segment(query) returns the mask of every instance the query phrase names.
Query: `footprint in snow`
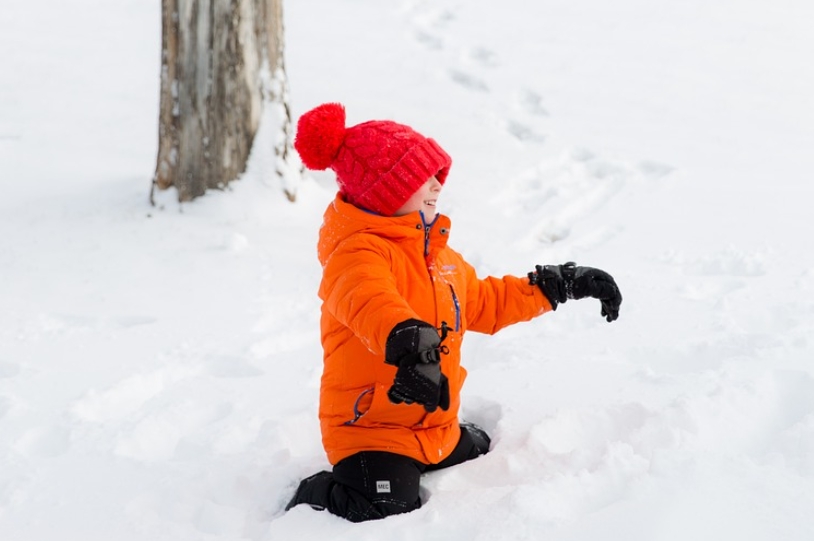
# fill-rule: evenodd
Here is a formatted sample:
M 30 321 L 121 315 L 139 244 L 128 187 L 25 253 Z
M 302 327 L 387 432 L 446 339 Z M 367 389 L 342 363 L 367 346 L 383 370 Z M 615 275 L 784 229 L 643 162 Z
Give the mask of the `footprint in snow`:
M 454 20 L 454 14 L 447 10 L 440 10 L 429 8 L 424 4 L 411 7 L 407 10 L 417 14 L 412 16 L 412 24 L 415 28 L 413 35 L 416 40 L 421 44 L 432 50 L 443 50 L 444 42 L 438 31 L 443 32 L 448 23 Z
M 493 51 L 483 47 L 475 47 L 468 52 L 467 57 L 484 67 L 490 68 L 498 66 L 499 62 L 496 55 Z
M 448 73 L 451 79 L 456 83 L 468 90 L 479 92 L 489 92 L 489 89 L 486 83 L 482 80 L 468 73 L 455 69 L 449 69 Z
M 638 170 L 649 179 L 654 180 L 665 176 L 674 171 L 674 167 L 654 161 L 643 161 L 638 164 Z
M 524 142 L 541 143 L 545 141 L 545 136 L 536 132 L 534 129 L 527 125 L 513 120 L 508 120 L 506 123 L 506 129 L 508 133 L 519 141 Z
M 437 51 L 443 49 L 443 39 L 433 34 L 423 30 L 416 30 L 413 35 L 416 40 L 422 45 L 428 48 L 428 49 Z
M 542 105 L 542 97 L 536 92 L 529 90 L 525 90 L 520 92 L 516 99 L 519 107 L 525 113 L 537 116 L 549 116 L 548 112 Z

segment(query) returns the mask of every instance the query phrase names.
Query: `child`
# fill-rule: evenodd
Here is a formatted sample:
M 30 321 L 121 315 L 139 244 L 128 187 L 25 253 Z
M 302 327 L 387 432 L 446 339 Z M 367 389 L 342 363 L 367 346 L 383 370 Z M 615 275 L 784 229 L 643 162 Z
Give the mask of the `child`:
M 301 116 L 294 145 L 308 169 L 335 171 L 340 192 L 325 212 L 317 250 L 324 272 L 318 295 L 322 300 L 321 335 L 324 353 L 319 412 L 323 444 L 333 468 L 302 480 L 287 509 L 303 502 L 358 523 L 420 508 L 419 481 L 421 474 L 476 458 L 489 450 L 490 439 L 480 427 L 459 422 L 460 392 L 467 373 L 460 363 L 461 342 L 467 330 L 492 334 L 505 326 L 539 316 L 569 299 L 598 298 L 607 321 L 616 320 L 622 297 L 612 277 L 602 271 L 572 264 L 538 267 L 526 277 L 478 278 L 473 268 L 447 244 L 451 220 L 436 212 L 437 201 L 450 169 L 451 157 L 432 139 L 424 137 L 407 126 L 388 121 L 372 121 L 346 128 L 344 106 L 329 102 Z

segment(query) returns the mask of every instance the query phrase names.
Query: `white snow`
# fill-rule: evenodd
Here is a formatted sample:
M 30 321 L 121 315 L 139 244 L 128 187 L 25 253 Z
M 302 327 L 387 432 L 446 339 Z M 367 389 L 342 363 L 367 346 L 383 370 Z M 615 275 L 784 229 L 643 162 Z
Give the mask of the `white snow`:
M 303 506 L 281 513 L 299 479 L 326 466 L 316 415 L 321 360 L 316 240 L 323 210 L 335 193 L 331 174 L 311 174 L 297 187 L 297 203 L 288 203 L 274 168 L 272 135 L 261 131 L 246 175 L 226 189 L 179 207 L 173 191 L 159 194 L 157 208 L 147 203 L 157 144 L 161 4 L 156 0 L 17 2 L 0 10 L 0 539 L 9 540 L 484 540 L 814 540 L 814 265 L 811 174 L 814 170 L 814 4 L 805 0 L 619 1 L 299 0 L 285 3 L 288 77 L 295 115 L 329 100 L 345 103 L 350 122 L 394 118 L 438 140 L 455 160 L 439 206 L 453 220 L 452 244 L 484 274 L 524 274 L 535 265 L 575 260 L 613 273 L 626 296 L 618 322 L 606 324 L 595 301 L 569 302 L 553 313 L 490 337 L 468 334 L 463 416 L 486 427 L 495 440 L 490 455 L 425 477 L 422 510 L 358 526 Z

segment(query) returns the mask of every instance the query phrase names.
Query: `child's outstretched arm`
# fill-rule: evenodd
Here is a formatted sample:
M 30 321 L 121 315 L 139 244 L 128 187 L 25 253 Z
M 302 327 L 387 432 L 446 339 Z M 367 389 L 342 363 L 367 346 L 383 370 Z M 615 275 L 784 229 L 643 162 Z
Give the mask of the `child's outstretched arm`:
M 513 276 L 477 278 L 474 268 L 467 264 L 467 316 L 470 330 L 491 334 L 510 324 L 531 319 L 548 311 L 554 310 L 568 299 L 595 298 L 600 300 L 602 306 L 601 313 L 609 322 L 618 318 L 622 296 L 614 279 L 604 271 L 588 267 L 578 267 L 572 263 L 557 266 L 539 266 L 524 279 Z
M 465 305 L 467 328 L 476 332 L 492 334 L 509 325 L 529 320 L 553 309 L 553 305 L 538 287 L 530 284 L 527 278 L 509 275 L 501 277 L 488 276 L 482 279 L 478 277 L 474 268 L 466 262 L 465 266 L 467 287 Z

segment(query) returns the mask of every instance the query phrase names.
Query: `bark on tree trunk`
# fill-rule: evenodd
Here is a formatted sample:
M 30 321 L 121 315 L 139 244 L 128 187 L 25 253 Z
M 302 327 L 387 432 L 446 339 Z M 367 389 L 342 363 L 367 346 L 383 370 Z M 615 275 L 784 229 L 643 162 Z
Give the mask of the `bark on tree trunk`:
M 189 201 L 211 189 L 221 188 L 239 176 L 244 170 L 259 123 L 265 94 L 261 73 L 265 64 L 273 74 L 282 68 L 283 35 L 281 0 L 162 0 L 162 57 L 159 124 L 159 147 L 153 186 L 163 190 L 175 185 L 180 201 Z

